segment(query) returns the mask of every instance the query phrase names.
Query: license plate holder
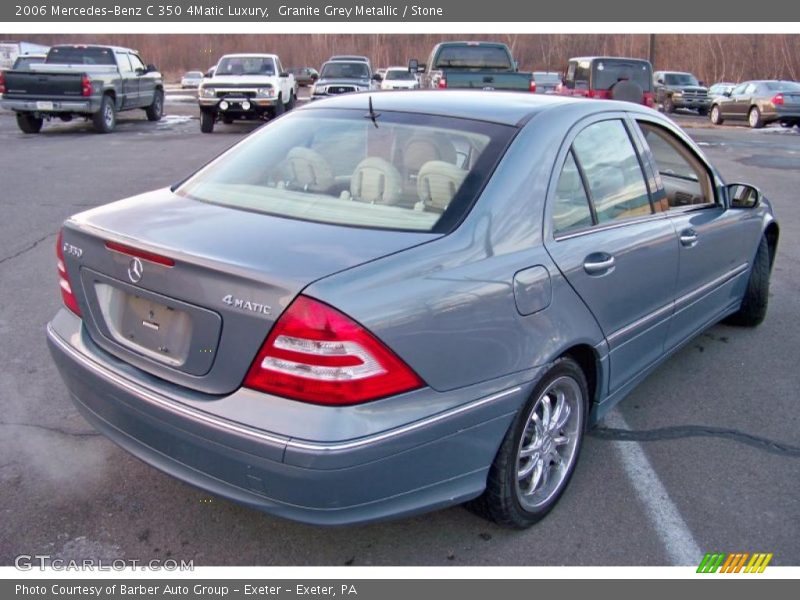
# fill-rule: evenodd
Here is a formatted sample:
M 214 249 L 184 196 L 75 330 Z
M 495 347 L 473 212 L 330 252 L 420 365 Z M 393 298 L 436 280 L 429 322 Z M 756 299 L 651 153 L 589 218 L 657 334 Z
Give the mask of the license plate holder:
M 42 111 L 51 111 L 55 108 L 53 102 L 49 101 L 36 101 L 36 109 Z

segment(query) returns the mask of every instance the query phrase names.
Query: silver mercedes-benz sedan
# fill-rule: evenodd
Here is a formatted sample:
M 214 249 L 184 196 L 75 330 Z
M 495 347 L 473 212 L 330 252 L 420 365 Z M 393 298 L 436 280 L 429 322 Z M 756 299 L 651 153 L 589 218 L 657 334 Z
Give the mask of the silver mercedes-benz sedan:
M 672 121 L 650 109 L 628 103 L 497 92 L 429 91 L 352 94 L 308 105 L 274 120 L 177 185 L 79 213 L 65 222 L 56 247 L 63 306 L 46 329 L 51 351 L 75 405 L 99 431 L 142 460 L 197 487 L 282 517 L 318 524 L 355 523 L 411 514 L 468 501 L 483 514 L 508 527 L 528 527 L 550 511 L 571 479 L 585 431 L 675 350 L 721 318 L 752 327 L 764 319 L 779 230 L 769 202 L 752 185 L 724 182 L 699 149 Z

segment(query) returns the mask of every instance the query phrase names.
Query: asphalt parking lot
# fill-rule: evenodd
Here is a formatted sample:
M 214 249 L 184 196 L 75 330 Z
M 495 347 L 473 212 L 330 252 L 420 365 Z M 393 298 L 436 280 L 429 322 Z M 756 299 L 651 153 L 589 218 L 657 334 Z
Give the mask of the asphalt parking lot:
M 22 135 L 9 113 L 0 113 L 0 207 L 0 363 L 0 564 L 9 565 L 18 554 L 43 554 L 66 559 L 184 559 L 199 565 L 638 565 L 698 564 L 704 552 L 773 552 L 775 565 L 800 565 L 800 473 L 797 348 L 800 337 L 800 175 L 800 131 L 772 127 L 755 132 L 743 127 L 710 127 L 704 118 L 676 115 L 729 181 L 742 180 L 759 185 L 773 202 L 782 227 L 767 321 L 755 330 L 719 325 L 694 340 L 653 374 L 600 426 L 634 433 L 600 430 L 587 439 L 573 483 L 555 510 L 542 523 L 524 532 L 502 530 L 459 507 L 409 519 L 350 528 L 322 529 L 280 520 L 204 494 L 138 461 L 96 433 L 75 411 L 48 354 L 43 328 L 60 306 L 53 244 L 61 221 L 75 212 L 175 182 L 254 129 L 251 124 L 219 125 L 212 136 L 201 134 L 190 92 L 171 92 L 164 121 L 150 124 L 140 114 L 122 113 L 116 133 L 98 136 L 82 123 L 45 124 L 42 135 Z

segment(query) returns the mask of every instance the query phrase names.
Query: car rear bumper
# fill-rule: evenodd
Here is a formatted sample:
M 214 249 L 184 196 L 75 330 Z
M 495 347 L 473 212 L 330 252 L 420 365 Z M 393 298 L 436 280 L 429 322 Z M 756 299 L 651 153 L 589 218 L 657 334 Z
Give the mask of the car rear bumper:
M 19 112 L 35 112 L 43 114 L 54 113 L 70 113 L 91 114 L 99 110 L 100 106 L 99 100 L 88 99 L 84 100 L 38 100 L 8 99 L 4 98 L 0 103 L 3 109 Z
M 202 410 L 203 403 L 188 402 L 166 382 L 159 389 L 134 378 L 135 369 L 104 353 L 89 339 L 79 319 L 63 308 L 47 327 L 48 346 L 77 408 L 97 430 L 137 457 L 163 471 L 204 490 L 281 517 L 314 524 L 336 525 L 378 520 L 417 513 L 466 501 L 482 493 L 490 464 L 518 408 L 530 392 L 531 383 L 500 390 L 432 415 L 428 414 L 391 429 L 356 438 L 332 440 L 305 438 L 260 428 L 216 415 L 216 403 L 225 403 L 226 398 L 207 397 L 208 410 Z M 332 411 L 337 409 L 303 405 L 302 410 Z M 341 411 L 329 414 L 341 420 Z

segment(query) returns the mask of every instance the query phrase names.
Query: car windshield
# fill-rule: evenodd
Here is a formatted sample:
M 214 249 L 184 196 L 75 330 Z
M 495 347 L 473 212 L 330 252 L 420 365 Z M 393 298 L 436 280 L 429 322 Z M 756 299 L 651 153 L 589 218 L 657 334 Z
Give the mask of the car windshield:
M 513 135 L 515 128 L 479 121 L 381 111 L 377 97 L 375 120 L 360 110 L 312 109 L 293 112 L 265 127 L 230 150 L 179 187 L 176 194 L 200 201 L 289 218 L 362 227 L 416 231 L 434 231 L 441 220 L 444 225 L 458 222 L 472 205 Z
M 48 54 L 45 62 L 49 64 L 73 64 L 96 65 L 116 65 L 112 49 L 107 48 L 72 46 L 52 47 Z
M 445 46 L 441 48 L 435 60 L 434 68 L 439 69 L 449 68 L 482 69 L 500 69 L 513 70 L 513 65 L 509 55 L 505 48 L 496 46 L 477 46 Z
M 385 79 L 390 80 L 407 80 L 414 81 L 416 78 L 411 72 L 406 69 L 394 69 L 386 71 Z
M 216 69 L 215 76 L 238 75 L 254 75 L 275 76 L 274 60 L 270 57 L 243 56 L 241 57 L 227 57 L 222 59 Z
M 323 67 L 319 77 L 324 78 L 369 79 L 369 70 L 365 62 L 350 62 L 338 61 L 326 63 Z
M 668 73 L 664 75 L 664 81 L 666 85 L 672 85 L 679 86 L 683 85 L 692 86 L 698 86 L 699 84 L 698 80 L 693 75 L 686 73 Z
M 187 72 L 185 76 L 187 78 L 201 78 L 203 77 L 203 73 L 198 71 L 190 71 L 192 72 Z
M 608 90 L 620 80 L 627 80 L 632 81 L 640 85 L 644 91 L 652 91 L 652 73 L 649 64 L 644 62 L 607 59 L 600 59 L 593 62 L 593 78 L 591 88 L 598 90 Z
M 767 89 L 771 91 L 782 92 L 800 92 L 800 83 L 791 81 L 774 81 L 772 82 L 767 82 L 766 85 Z

